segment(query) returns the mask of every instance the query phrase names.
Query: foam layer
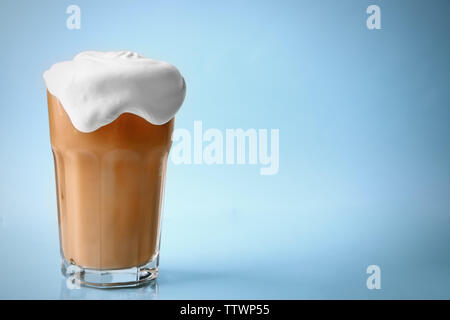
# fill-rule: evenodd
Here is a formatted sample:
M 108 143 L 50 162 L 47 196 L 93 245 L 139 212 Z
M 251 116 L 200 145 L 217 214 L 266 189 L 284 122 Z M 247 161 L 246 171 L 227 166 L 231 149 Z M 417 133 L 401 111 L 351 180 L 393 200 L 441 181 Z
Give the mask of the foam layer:
M 136 53 L 128 51 L 109 52 L 85 51 L 75 56 L 73 60 L 57 63 L 44 73 L 43 77 L 49 92 L 59 99 L 75 128 L 82 132 L 91 132 L 113 121 L 123 113 L 132 113 L 141 117 L 153 124 L 159 125 L 168 122 L 180 108 L 185 96 L 186 86 L 183 78 L 177 68 L 167 63 L 143 57 Z

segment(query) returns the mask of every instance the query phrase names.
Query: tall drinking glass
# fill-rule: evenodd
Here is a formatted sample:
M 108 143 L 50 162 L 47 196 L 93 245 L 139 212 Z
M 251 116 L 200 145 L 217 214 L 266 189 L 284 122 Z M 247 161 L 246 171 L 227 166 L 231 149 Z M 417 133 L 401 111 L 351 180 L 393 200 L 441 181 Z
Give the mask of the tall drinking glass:
M 123 113 L 114 121 L 92 132 L 84 133 L 75 128 L 59 100 L 47 91 L 51 145 L 54 156 L 62 269 L 64 274 L 88 286 L 105 287 L 135 286 L 155 279 L 158 274 L 161 210 L 167 161 L 171 143 L 171 137 L 174 125 L 174 118 L 163 125 L 154 125 L 136 115 L 129 113 Z

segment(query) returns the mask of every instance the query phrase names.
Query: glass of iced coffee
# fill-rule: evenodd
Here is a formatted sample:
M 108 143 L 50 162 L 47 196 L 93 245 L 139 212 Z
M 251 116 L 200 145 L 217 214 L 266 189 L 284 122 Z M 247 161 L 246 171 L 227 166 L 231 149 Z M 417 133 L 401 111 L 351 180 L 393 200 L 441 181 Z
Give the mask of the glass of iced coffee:
M 174 116 L 184 100 L 186 85 L 178 70 L 170 64 L 146 58 L 132 52 L 91 52 L 79 53 L 73 60 L 58 63 L 43 74 L 47 89 L 51 144 L 54 157 L 62 266 L 63 274 L 84 285 L 98 287 L 115 287 L 140 285 L 155 279 L 158 273 L 161 215 L 166 167 L 174 124 Z

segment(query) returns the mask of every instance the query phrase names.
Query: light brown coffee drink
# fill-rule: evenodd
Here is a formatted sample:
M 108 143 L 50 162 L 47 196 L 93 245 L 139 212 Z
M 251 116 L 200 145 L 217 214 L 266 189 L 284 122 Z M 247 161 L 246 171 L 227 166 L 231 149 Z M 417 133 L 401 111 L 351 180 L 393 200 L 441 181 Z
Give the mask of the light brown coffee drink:
M 71 60 L 55 63 L 43 75 L 47 90 L 51 144 L 54 155 L 61 255 L 61 269 L 68 285 L 84 285 L 105 288 L 143 285 L 157 278 L 159 271 L 159 251 L 161 214 L 165 175 L 175 116 L 185 98 L 186 84 L 183 77 L 176 67 L 166 62 L 148 58 L 131 51 L 85 51 L 79 53 Z
M 92 132 L 84 133 L 75 128 L 64 108 L 56 97 L 47 91 L 51 142 L 55 164 L 59 223 L 62 255 L 68 263 L 88 268 L 102 270 L 121 269 L 142 266 L 158 256 L 159 247 L 161 210 L 164 182 L 168 155 L 171 145 L 171 136 L 174 125 L 174 119 L 162 125 L 155 125 L 134 114 L 124 112 L 114 121 Z

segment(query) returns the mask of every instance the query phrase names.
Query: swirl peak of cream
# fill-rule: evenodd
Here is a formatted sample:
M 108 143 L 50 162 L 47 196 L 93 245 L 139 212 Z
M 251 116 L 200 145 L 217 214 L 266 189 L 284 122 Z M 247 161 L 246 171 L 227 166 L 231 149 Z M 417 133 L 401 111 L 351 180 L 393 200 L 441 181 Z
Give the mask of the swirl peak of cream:
M 91 132 L 112 122 L 123 113 L 132 113 L 141 117 L 153 124 L 159 125 L 168 122 L 180 108 L 185 96 L 186 86 L 183 78 L 177 68 L 168 63 L 143 57 L 135 52 L 127 51 L 102 52 L 98 51 L 86 51 L 78 54 L 71 60 L 54 64 L 49 70 L 45 71 L 43 77 L 48 90 L 53 95 L 58 98 L 72 122 L 75 128 L 82 132 Z

